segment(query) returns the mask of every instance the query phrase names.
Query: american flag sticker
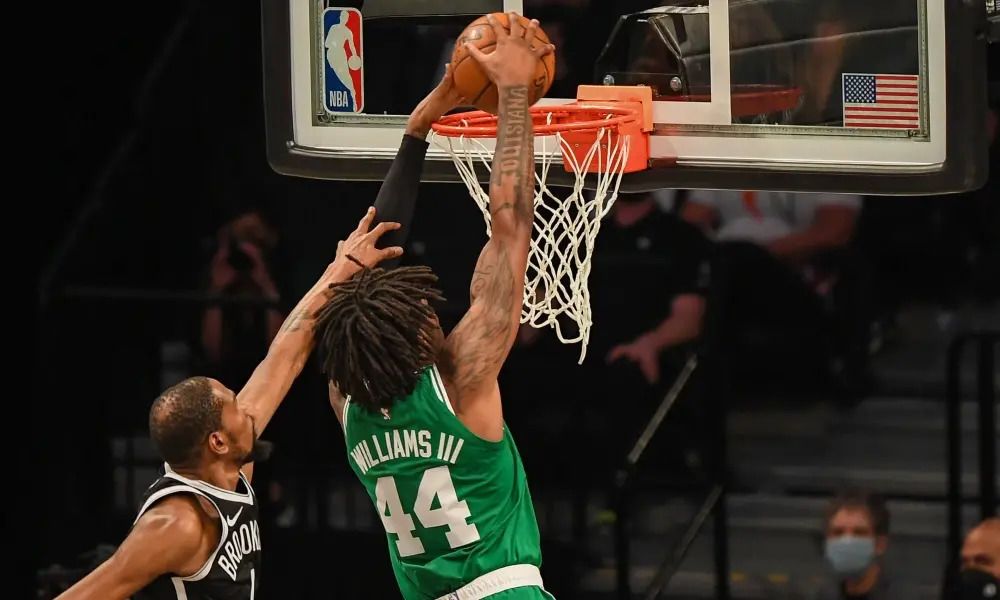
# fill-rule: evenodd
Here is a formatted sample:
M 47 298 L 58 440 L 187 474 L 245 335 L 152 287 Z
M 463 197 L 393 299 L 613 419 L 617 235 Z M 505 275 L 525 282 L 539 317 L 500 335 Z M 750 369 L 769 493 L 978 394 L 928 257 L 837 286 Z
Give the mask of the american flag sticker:
M 901 129 L 920 130 L 919 93 L 919 77 L 915 75 L 891 74 L 868 74 L 844 73 L 842 77 L 843 89 L 843 127 Z

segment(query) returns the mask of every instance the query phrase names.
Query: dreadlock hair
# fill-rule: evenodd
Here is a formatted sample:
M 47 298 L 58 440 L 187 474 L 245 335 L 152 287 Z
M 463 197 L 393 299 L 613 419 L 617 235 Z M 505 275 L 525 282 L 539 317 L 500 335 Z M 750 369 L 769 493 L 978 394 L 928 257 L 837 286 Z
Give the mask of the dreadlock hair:
M 387 270 L 380 268 L 367 268 L 362 265 L 362 270 L 347 281 L 330 285 L 333 297 L 318 313 L 316 330 L 323 356 L 322 370 L 345 396 L 350 396 L 352 401 L 372 411 L 391 407 L 395 399 L 412 393 L 422 368 L 432 362 L 434 350 L 429 328 L 435 313 L 429 302 L 445 300 L 436 285 L 439 278 L 426 266 L 402 267 Z

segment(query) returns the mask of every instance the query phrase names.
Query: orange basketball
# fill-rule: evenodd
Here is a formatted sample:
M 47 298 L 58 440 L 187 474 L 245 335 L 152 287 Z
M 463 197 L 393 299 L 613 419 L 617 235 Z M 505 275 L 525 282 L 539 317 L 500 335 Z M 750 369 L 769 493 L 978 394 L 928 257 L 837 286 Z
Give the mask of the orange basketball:
M 469 54 L 464 45 L 469 42 L 488 55 L 495 49 L 496 43 L 495 34 L 485 15 L 472 22 L 458 37 L 451 62 L 455 87 L 469 103 L 481 110 L 496 114 L 499 100 L 497 88 L 482 70 L 478 62 Z M 553 52 L 538 60 L 530 101 L 532 105 L 547 93 L 552 84 L 555 73 L 555 57 Z M 498 12 L 492 14 L 506 30 L 510 31 L 507 13 Z M 550 43 L 547 35 L 539 27 L 536 34 L 536 40 L 545 44 Z M 528 18 L 517 15 L 523 27 L 527 28 L 530 23 Z

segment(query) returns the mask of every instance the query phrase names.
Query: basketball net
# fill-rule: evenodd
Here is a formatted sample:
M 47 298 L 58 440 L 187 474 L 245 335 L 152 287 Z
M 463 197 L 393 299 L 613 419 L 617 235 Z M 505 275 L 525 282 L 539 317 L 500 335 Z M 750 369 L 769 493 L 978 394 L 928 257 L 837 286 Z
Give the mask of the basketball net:
M 603 217 L 609 212 L 615 201 L 628 163 L 631 145 L 629 135 L 615 135 L 615 126 L 597 126 L 587 133 L 594 138 L 588 149 L 582 148 L 575 138 L 573 144 L 565 138 L 577 132 L 563 131 L 536 133 L 535 138 L 541 145 L 540 159 L 536 153 L 533 231 L 525 276 L 524 298 L 520 322 L 536 328 L 552 327 L 562 344 L 581 343 L 579 362 L 584 361 L 592 322 L 588 284 L 593 253 Z M 436 144 L 451 156 L 464 183 L 483 214 L 488 237 L 492 235 L 488 190 L 479 183 L 476 170 L 477 161 L 491 172 L 494 150 L 485 145 L 479 137 L 438 133 L 433 138 Z M 576 176 L 572 188 L 551 189 L 546 183 L 549 171 L 557 160 Z M 584 191 L 586 173 L 596 173 L 597 183 L 592 194 Z M 549 111 L 536 111 L 536 118 L 543 116 L 545 125 L 552 125 L 557 106 Z M 575 328 L 567 327 L 566 318 L 576 324 Z M 469 126 L 470 122 L 458 119 L 460 126 Z M 602 117 L 610 122 L 612 114 Z

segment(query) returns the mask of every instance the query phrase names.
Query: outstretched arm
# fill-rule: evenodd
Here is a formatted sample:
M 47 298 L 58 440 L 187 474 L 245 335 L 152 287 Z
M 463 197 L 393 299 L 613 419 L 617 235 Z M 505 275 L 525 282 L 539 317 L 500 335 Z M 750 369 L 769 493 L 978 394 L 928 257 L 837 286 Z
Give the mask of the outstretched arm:
M 368 231 L 376 215 L 375 208 L 370 208 L 350 236 L 338 246 L 337 256 L 314 286 L 306 293 L 287 318 L 270 346 L 267 356 L 258 366 L 236 398 L 255 420 L 258 434 L 263 431 L 287 393 L 292 383 L 300 373 L 314 345 L 313 331 L 316 313 L 329 299 L 331 284 L 347 280 L 361 268 L 347 257 L 352 256 L 366 265 L 373 266 L 384 260 L 399 257 L 403 249 L 395 246 L 379 250 L 374 247 L 384 233 L 398 229 L 399 223 L 385 222 Z
M 374 205 L 379 219 L 400 223 L 400 228 L 385 235 L 381 243 L 386 246 L 404 246 L 409 234 L 424 162 L 428 146 L 425 140 L 432 124 L 445 113 L 459 104 L 463 100 L 454 88 L 451 67 L 446 64 L 444 77 L 433 90 L 418 105 L 410 115 L 399 150 L 379 191 Z M 398 265 L 399 258 L 382 262 L 384 268 L 392 268 Z
M 487 439 L 498 440 L 503 436 L 502 412 L 496 379 L 514 341 L 520 319 L 525 273 L 533 221 L 534 153 L 529 89 L 538 58 L 553 50 L 550 46 L 531 47 L 535 42 L 536 20 L 526 29 L 521 26 L 516 16 L 511 14 L 510 34 L 491 17 L 490 22 L 496 32 L 497 48 L 488 56 L 469 44 L 468 49 L 496 84 L 499 92 L 497 144 L 494 157 L 490 185 L 490 210 L 493 235 L 479 256 L 471 286 L 471 307 L 447 339 L 446 350 L 448 361 L 445 374 L 460 418 L 473 432 Z
M 197 512 L 196 499 L 190 496 L 176 496 L 166 498 L 142 515 L 124 541 L 111 557 L 57 598 L 57 600 L 83 600 L 99 598 L 106 600 L 125 600 L 160 576 L 166 574 L 190 575 L 195 573 L 217 540 L 209 540 Z

